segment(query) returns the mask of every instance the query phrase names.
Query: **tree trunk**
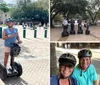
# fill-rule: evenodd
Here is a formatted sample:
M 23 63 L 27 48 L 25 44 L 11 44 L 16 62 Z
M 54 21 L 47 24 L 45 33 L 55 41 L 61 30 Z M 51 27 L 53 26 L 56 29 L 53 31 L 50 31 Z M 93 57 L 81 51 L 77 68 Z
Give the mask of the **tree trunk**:
M 53 28 L 54 27 L 53 23 L 53 19 L 50 19 L 50 27 Z
M 56 56 L 55 43 L 51 43 L 50 46 L 50 75 L 54 75 L 57 74 L 57 60 Z
M 52 29 L 54 27 L 53 22 L 53 21 L 55 17 L 60 11 L 58 11 L 53 15 L 54 14 L 50 14 L 50 25 Z

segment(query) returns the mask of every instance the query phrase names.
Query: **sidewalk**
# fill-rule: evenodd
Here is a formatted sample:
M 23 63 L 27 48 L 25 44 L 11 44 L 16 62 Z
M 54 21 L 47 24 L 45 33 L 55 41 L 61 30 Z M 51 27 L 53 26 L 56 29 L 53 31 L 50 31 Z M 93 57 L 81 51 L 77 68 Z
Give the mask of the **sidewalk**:
M 40 38 L 34 38 L 34 36 L 32 36 L 34 31 L 29 29 L 27 29 L 27 34 L 26 38 L 23 38 L 23 30 L 21 26 L 17 26 L 19 33 L 20 36 L 23 43 L 19 46 L 21 46 L 21 52 L 19 56 L 14 59 L 19 62 L 20 62 L 21 66 L 22 64 L 23 69 L 23 73 L 21 77 L 19 78 L 15 77 L 9 78 L 5 81 L 0 81 L 2 82 L 6 85 L 49 85 L 49 51 L 50 53 L 49 49 L 49 36 L 48 37 L 48 38 L 44 38 L 42 35 L 42 34 L 44 30 L 41 29 L 38 31 L 39 35 L 38 37 Z M 4 64 L 3 63 L 4 55 L 3 51 L 4 45 L 3 43 L 5 42 L 1 39 L 0 40 L 0 63 Z M 49 35 L 49 32 L 48 34 Z M 8 65 L 9 67 L 9 64 Z
M 3 82 L 7 85 L 49 85 L 49 62 L 48 64 L 49 60 L 45 59 L 40 59 L 42 60 L 25 60 L 20 62 L 23 68 L 23 73 L 21 77 L 20 78 L 14 77 L 9 78 L 5 81 Z
M 77 42 L 81 41 L 85 41 L 83 42 L 88 41 L 100 41 L 100 34 L 99 36 L 100 28 L 99 30 L 100 24 L 97 25 L 99 26 L 90 26 L 90 35 L 85 35 L 85 32 L 86 28 L 82 27 L 83 31 L 83 34 L 80 34 L 70 35 L 67 37 L 61 37 L 61 32 L 62 34 L 63 28 L 61 27 L 55 28 L 51 28 L 50 36 L 51 40 L 52 41 L 79 41 Z M 76 34 L 77 32 L 78 27 L 76 25 L 75 28 Z M 69 28 L 68 31 L 70 28 L 69 26 Z

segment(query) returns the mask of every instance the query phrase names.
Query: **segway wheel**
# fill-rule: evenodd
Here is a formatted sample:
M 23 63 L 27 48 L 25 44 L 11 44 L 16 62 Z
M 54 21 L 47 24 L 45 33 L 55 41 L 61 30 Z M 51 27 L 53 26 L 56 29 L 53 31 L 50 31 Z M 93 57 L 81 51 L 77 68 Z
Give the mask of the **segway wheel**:
M 74 29 L 73 34 L 75 34 L 75 30 Z
M 81 34 L 83 34 L 83 30 L 81 30 Z
M 17 76 L 21 76 L 23 71 L 22 72 L 22 67 L 20 63 L 14 62 L 14 67 L 17 71 L 18 72 Z
M 80 34 L 79 30 L 78 29 L 77 34 Z
M 70 31 L 70 34 L 72 34 L 72 31 Z
M 69 34 L 70 33 L 66 32 L 66 36 L 69 36 Z
M 90 33 L 89 29 L 88 31 L 87 29 L 85 32 L 86 35 L 89 35 Z
M 67 32 L 62 32 L 61 36 L 64 37 L 69 36 L 69 33 Z
M 7 78 L 7 71 L 5 67 L 1 64 L 0 65 L 0 77 L 3 81 L 4 80 Z
M 79 30 L 78 29 L 77 34 L 83 34 L 83 30 Z

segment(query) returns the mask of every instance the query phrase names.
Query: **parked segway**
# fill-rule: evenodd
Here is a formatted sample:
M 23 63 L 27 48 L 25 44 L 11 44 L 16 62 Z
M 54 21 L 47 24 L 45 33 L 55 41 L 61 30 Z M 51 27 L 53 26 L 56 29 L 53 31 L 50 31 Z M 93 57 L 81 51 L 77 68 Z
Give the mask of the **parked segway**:
M 82 25 L 81 23 L 83 22 L 80 20 L 78 20 L 78 29 L 77 34 L 83 34 Z
M 88 35 L 90 34 L 89 25 L 89 23 L 86 24 L 86 29 L 85 34 Z
M 19 45 L 15 43 L 13 43 L 11 49 L 10 53 L 11 57 L 10 64 L 11 68 L 6 69 L 1 63 L 0 66 L 0 77 L 3 81 L 4 80 L 8 77 L 18 76 L 18 77 L 22 75 L 22 67 L 20 63 L 14 62 L 15 63 L 12 62 L 13 58 L 19 55 L 21 49 Z M 8 71 L 9 71 L 9 72 L 8 73 Z
M 71 30 L 70 29 L 70 34 L 75 34 L 74 26 L 74 22 L 75 23 L 73 19 L 72 18 L 70 26 Z
M 64 26 L 63 27 L 63 31 L 61 35 L 62 35 L 62 37 L 70 36 L 69 35 L 69 34 L 67 30 L 68 29 L 68 25 Z

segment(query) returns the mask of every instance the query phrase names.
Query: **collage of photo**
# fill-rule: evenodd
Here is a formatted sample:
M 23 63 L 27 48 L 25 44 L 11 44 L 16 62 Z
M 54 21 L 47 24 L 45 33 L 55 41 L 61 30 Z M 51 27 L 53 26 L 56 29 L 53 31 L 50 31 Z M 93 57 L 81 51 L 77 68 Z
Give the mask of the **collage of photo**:
M 100 66 L 99 68 L 100 60 L 99 56 L 100 54 L 100 4 L 100 0 L 0 0 L 0 85 L 100 85 Z

